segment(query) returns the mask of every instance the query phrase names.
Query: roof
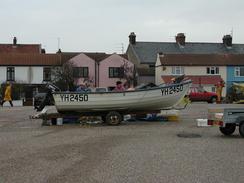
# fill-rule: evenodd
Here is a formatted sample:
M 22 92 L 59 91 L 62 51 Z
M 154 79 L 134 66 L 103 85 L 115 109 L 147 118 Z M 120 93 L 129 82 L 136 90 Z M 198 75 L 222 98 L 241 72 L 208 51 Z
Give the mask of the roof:
M 103 52 L 63 52 L 61 54 L 62 56 L 62 60 L 63 62 L 68 60 L 82 53 L 86 55 L 92 59 L 99 62 L 107 58 L 112 55 L 114 54 L 107 54 Z M 116 54 L 118 55 L 128 60 L 128 56 L 125 54 Z
M 213 75 L 209 76 L 203 75 L 195 76 L 191 75 L 187 75 L 186 74 L 185 79 L 189 79 L 192 80 L 192 84 L 195 85 L 200 85 L 198 84 L 207 85 L 212 85 L 216 84 L 221 81 L 223 80 L 220 75 Z M 163 79 L 165 83 L 169 83 L 173 82 L 170 80 L 176 76 L 162 76 L 161 78 Z
M 63 52 L 59 53 L 56 53 L 61 56 L 61 62 L 64 63 L 74 57 L 80 54 L 80 52 Z
M 0 53 L 41 53 L 41 45 L 39 44 L 19 44 L 15 45 L 11 44 L 0 44 Z
M 6 54 L 0 53 L 0 65 L 3 66 L 48 66 L 61 65 L 61 59 L 60 55 L 56 54 L 22 54 L 16 53 Z
M 24 53 L 0 53 L 0 66 L 44 66 L 61 65 L 80 53 L 76 53 L 70 52 L 71 53 L 65 52 L 67 53 L 48 54 Z M 113 54 L 99 53 L 83 53 L 85 54 L 91 58 L 100 61 L 112 55 Z M 126 54 L 125 56 L 121 55 L 123 58 L 127 58 Z
M 89 57 L 94 60 L 99 62 L 105 59 L 111 55 L 112 54 L 107 54 L 103 52 L 83 52 L 83 54 L 87 55 Z
M 244 65 L 244 54 L 218 54 L 185 54 L 181 55 L 177 54 L 167 54 L 165 55 L 160 55 L 160 61 L 162 65 L 167 66 L 217 66 L 215 65 L 222 66 L 243 65 Z
M 114 54 L 108 54 L 101 52 L 83 52 L 83 53 L 94 60 L 99 62 L 111 56 L 112 55 Z M 128 60 L 128 56 L 125 54 L 116 54 L 118 55 L 122 57 L 123 57 L 123 58 Z
M 129 46 L 127 51 L 127 53 L 129 49 L 133 49 L 139 59 L 140 63 L 152 63 L 154 64 L 156 62 L 157 54 L 161 52 L 164 54 L 217 54 L 244 54 L 244 44 L 232 44 L 231 48 L 226 47 L 223 43 L 206 43 L 190 42 L 186 42 L 184 47 L 180 46 L 179 45 L 178 43 L 174 42 L 136 42 L 136 44 L 129 44 Z

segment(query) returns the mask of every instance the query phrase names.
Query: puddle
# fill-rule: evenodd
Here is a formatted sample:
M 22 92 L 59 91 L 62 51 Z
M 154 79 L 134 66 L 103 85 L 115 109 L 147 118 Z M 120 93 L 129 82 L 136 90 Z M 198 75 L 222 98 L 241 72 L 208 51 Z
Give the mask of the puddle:
M 179 137 L 182 138 L 198 138 L 203 137 L 201 135 L 192 133 L 181 133 L 176 135 Z

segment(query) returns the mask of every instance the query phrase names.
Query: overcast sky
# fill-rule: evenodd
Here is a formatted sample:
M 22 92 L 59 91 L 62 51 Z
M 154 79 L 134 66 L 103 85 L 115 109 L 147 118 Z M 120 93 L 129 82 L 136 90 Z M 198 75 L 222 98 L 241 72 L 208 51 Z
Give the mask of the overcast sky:
M 244 0 L 142 0 L 0 0 L 0 43 L 11 43 L 14 36 L 18 37 L 18 43 L 28 44 L 33 43 L 40 43 L 47 52 L 56 52 L 58 48 L 58 41 L 60 38 L 60 46 L 62 51 L 77 51 L 82 52 L 89 51 L 113 53 L 114 52 L 121 53 L 123 43 L 125 51 L 128 45 L 128 36 L 130 32 L 135 32 L 137 36 L 137 41 L 152 41 L 173 42 L 177 33 L 182 31 L 186 36 L 186 41 L 193 42 L 222 42 L 222 38 L 224 34 L 230 34 L 233 28 L 233 43 L 244 43 L 244 25 L 243 21 L 244 15 Z

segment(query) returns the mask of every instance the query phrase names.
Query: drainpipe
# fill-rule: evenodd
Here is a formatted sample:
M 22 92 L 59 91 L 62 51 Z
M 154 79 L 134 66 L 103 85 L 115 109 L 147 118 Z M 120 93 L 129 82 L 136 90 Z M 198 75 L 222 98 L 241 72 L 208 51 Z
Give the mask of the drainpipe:
M 100 62 L 96 63 L 98 64 L 98 88 L 99 86 L 99 68 Z
M 97 87 L 97 65 L 96 67 L 97 64 L 95 60 L 95 82 L 94 80 L 95 84 L 95 87 Z

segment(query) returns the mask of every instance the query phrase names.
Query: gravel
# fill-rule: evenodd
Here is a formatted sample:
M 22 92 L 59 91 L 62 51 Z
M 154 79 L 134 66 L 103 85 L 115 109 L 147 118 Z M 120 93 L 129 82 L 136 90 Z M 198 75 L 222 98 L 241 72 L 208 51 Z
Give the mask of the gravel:
M 221 183 L 228 182 L 242 183 L 244 179 L 243 171 L 244 169 L 244 139 L 239 136 L 237 129 L 232 137 L 224 137 L 216 127 L 197 127 L 195 118 L 206 118 L 209 104 L 201 103 L 194 103 L 184 110 L 180 112 L 180 122 L 126 122 L 119 126 L 106 126 L 99 124 L 92 125 L 66 124 L 62 126 L 41 126 L 42 120 L 30 120 L 29 116 L 35 113 L 31 107 L 16 107 L 12 108 L 6 107 L 0 108 L 0 183 L 12 182 L 15 183 L 39 183 L 82 182 L 86 183 L 93 182 L 115 183 L 120 182 L 133 183 L 137 182 L 144 183 L 152 182 L 199 183 Z M 181 138 L 177 136 L 179 134 L 198 135 L 198 138 Z

